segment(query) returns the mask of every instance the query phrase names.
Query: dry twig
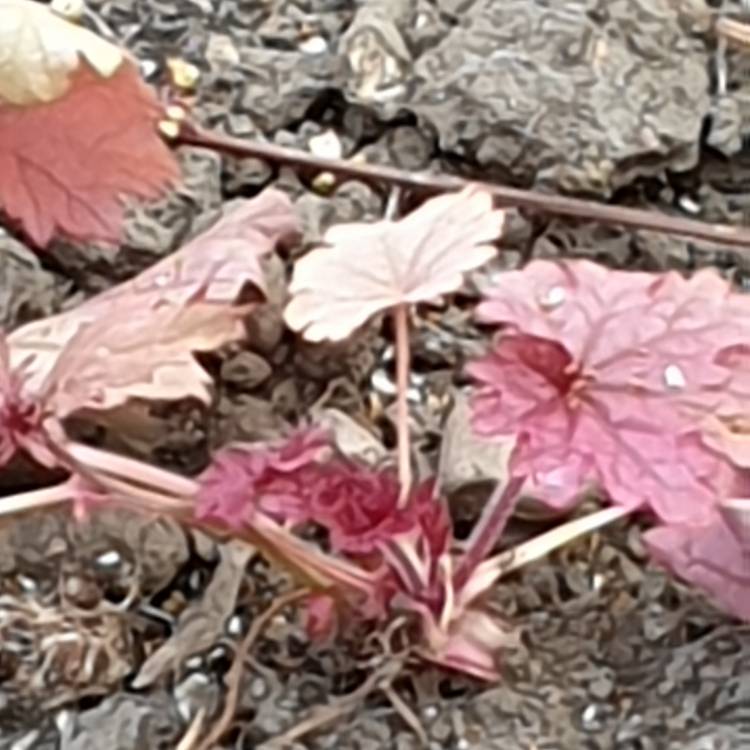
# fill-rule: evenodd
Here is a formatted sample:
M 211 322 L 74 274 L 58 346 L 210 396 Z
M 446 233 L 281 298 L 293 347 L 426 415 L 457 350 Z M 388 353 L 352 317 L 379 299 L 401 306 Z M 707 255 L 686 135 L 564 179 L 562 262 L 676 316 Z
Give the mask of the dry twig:
M 384 630 L 371 633 L 367 638 L 366 651 L 373 647 L 380 653 L 356 663 L 359 669 L 373 668 L 373 671 L 360 687 L 330 704 L 316 707 L 307 717 L 282 734 L 263 743 L 258 750 L 284 750 L 306 735 L 318 730 L 355 711 L 367 698 L 371 693 L 380 690 L 388 699 L 395 710 L 416 735 L 423 745 L 427 745 L 427 735 L 418 717 L 399 695 L 393 686 L 393 682 L 401 675 L 412 654 L 411 650 L 407 645 L 395 654 L 393 650 L 393 640 L 397 634 L 402 633 L 407 621 L 405 617 L 398 617 L 386 626 Z
M 245 637 L 238 647 L 233 663 L 226 677 L 228 687 L 222 712 L 209 734 L 198 744 L 194 748 L 194 750 L 212 750 L 229 728 L 237 706 L 246 656 L 272 618 L 287 606 L 301 599 L 309 593 L 307 589 L 297 589 L 278 598 L 261 614 L 254 620 Z
M 356 710 L 369 695 L 377 690 L 382 690 L 392 702 L 394 707 L 419 737 L 421 742 L 426 743 L 426 734 L 417 718 L 398 696 L 393 700 L 395 693 L 392 688 L 392 684 L 402 671 L 408 656 L 406 653 L 388 658 L 371 674 L 359 688 L 330 704 L 316 707 L 308 717 L 299 722 L 284 733 L 265 742 L 257 750 L 285 750 L 306 735 L 317 730 Z

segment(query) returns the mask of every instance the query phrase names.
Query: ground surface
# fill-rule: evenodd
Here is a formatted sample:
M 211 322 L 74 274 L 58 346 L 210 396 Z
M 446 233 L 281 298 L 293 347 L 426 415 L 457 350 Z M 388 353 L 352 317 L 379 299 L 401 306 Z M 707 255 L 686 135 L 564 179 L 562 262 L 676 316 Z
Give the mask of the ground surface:
M 239 135 L 419 170 L 449 171 L 549 190 L 569 191 L 721 221 L 746 223 L 750 176 L 743 144 L 750 131 L 748 53 L 730 53 L 726 91 L 718 84 L 709 12 L 740 13 L 738 6 L 698 0 L 507 0 L 370 0 L 355 12 L 353 3 L 330 0 L 251 2 L 237 0 L 109 0 L 91 4 L 102 20 L 137 54 L 147 75 L 156 82 L 169 55 L 192 61 L 202 70 L 196 113 L 206 126 Z M 22 519 L 0 529 L 0 749 L 123 750 L 175 748 L 195 714 L 218 715 L 225 690 L 223 681 L 242 632 L 288 583 L 241 547 L 215 544 L 166 522 L 105 513 L 83 527 L 61 512 Z M 623 525 L 579 543 L 508 580 L 495 593 L 496 604 L 521 635 L 518 648 L 506 653 L 503 683 L 490 689 L 440 677 L 395 686 L 424 725 L 432 748 L 519 750 L 731 750 L 750 747 L 750 628 L 719 613 L 704 598 L 647 564 L 636 528 Z M 392 368 L 386 334 L 375 329 L 336 349 L 303 346 L 283 331 L 274 297 L 254 322 L 249 345 L 227 352 L 217 364 L 218 404 L 207 414 L 188 406 L 155 413 L 152 433 L 112 445 L 183 471 L 202 467 L 210 448 L 230 440 L 272 437 L 314 408 L 331 419 L 344 412 L 391 446 Z M 306 223 L 308 244 L 331 222 L 381 216 L 383 199 L 364 184 L 348 183 L 332 199 L 315 195 L 293 173 L 253 161 L 234 162 L 197 149 L 182 149 L 185 186 L 157 206 L 132 214 L 126 246 L 114 261 L 94 248 L 57 247 L 40 262 L 18 240 L 0 233 L 0 322 L 8 327 L 71 305 L 154 261 L 211 221 L 224 203 L 273 183 L 291 192 Z M 383 658 L 373 643 L 370 664 L 355 632 L 326 650 L 310 645 L 292 614 L 273 623 L 247 660 L 237 715 L 222 747 L 251 748 L 283 735 L 320 706 L 356 690 Z M 656 235 L 515 214 L 500 263 L 508 268 L 531 256 L 588 256 L 617 267 L 689 269 L 713 263 L 744 284 L 747 262 L 717 247 Z M 423 321 L 417 333 L 413 395 L 417 440 L 426 466 L 436 465 L 445 412 L 453 401 L 461 363 L 480 341 L 464 309 L 452 306 Z M 289 747 L 372 749 L 418 747 L 418 739 L 384 695 L 377 692 Z M 39 477 L 20 466 L 2 478 L 3 492 L 34 485 Z M 458 518 L 473 518 L 468 495 L 457 491 L 452 502 Z M 458 489 L 468 478 L 459 471 L 449 481 Z M 530 533 L 520 522 L 513 534 Z

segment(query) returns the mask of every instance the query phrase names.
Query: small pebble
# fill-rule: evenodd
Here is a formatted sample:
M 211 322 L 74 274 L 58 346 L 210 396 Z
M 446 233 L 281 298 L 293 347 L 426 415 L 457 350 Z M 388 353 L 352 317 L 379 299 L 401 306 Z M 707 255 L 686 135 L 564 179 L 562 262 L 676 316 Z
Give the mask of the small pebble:
M 139 62 L 139 66 L 142 77 L 148 80 L 154 76 L 158 70 L 158 65 L 155 61 L 148 59 L 144 59 Z
M 425 719 L 429 721 L 433 721 L 438 715 L 439 711 L 438 707 L 432 705 L 428 705 L 423 710 L 423 715 Z
M 226 630 L 227 634 L 233 637 L 239 637 L 243 632 L 243 621 L 240 615 L 234 615 L 227 620 Z
M 259 677 L 255 677 L 250 683 L 249 690 L 250 694 L 254 699 L 259 700 L 263 699 L 268 693 L 268 687 L 265 681 Z
M 322 54 L 328 50 L 328 45 L 326 41 L 323 37 L 316 35 L 317 36 L 312 36 L 302 41 L 299 45 L 299 50 L 305 53 L 313 55 Z
M 308 146 L 311 153 L 319 157 L 330 159 L 340 159 L 343 154 L 343 147 L 341 141 L 333 129 L 328 129 L 322 133 L 311 137 L 308 141 Z
M 199 655 L 194 655 L 196 656 L 192 656 L 185 661 L 185 666 L 186 670 L 191 671 L 198 670 L 202 668 L 204 664 L 203 657 Z
M 21 574 L 17 576 L 17 582 L 25 592 L 30 593 L 35 593 L 38 589 L 38 585 L 36 581 L 30 577 Z
M 119 553 L 113 549 L 98 556 L 94 562 L 101 567 L 112 568 L 116 567 L 120 564 L 122 559 Z

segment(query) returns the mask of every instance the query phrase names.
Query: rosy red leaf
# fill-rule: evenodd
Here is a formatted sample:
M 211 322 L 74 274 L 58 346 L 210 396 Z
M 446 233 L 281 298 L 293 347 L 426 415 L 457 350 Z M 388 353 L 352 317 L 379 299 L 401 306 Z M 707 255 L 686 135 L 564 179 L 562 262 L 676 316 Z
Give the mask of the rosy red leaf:
M 311 480 L 308 492 L 312 520 L 326 527 L 329 532 L 331 545 L 334 550 L 354 555 L 367 555 L 379 550 L 381 544 L 412 530 L 419 530 L 419 537 L 431 547 L 443 548 L 445 537 L 450 528 L 442 506 L 432 498 L 433 482 L 425 482 L 413 489 L 409 502 L 405 508 L 398 508 L 400 485 L 395 471 L 374 469 L 357 462 L 338 459 L 319 466 L 316 479 Z
M 344 339 L 375 314 L 399 304 L 429 301 L 460 288 L 465 272 L 476 268 L 494 256 L 495 250 L 491 244 L 501 233 L 504 219 L 503 211 L 492 211 L 492 196 L 474 186 L 457 193 L 440 196 L 427 201 L 418 209 L 399 221 L 384 220 L 373 224 L 342 224 L 329 229 L 324 238 L 325 245 L 310 252 L 296 263 L 290 289 L 292 297 L 285 311 L 286 324 L 312 341 Z
M 469 371 L 480 384 L 473 401 L 475 430 L 484 435 L 524 434 L 528 439 L 511 459 L 515 475 L 528 475 L 548 488 L 551 477 L 571 484 L 559 487 L 563 498 L 569 498 L 590 480 L 598 481 L 614 501 L 634 508 L 646 502 L 662 519 L 677 522 L 705 520 L 715 502 L 728 470 L 723 461 L 701 443 L 699 436 L 671 401 L 647 390 L 640 390 L 597 378 L 594 370 L 579 367 L 559 342 L 528 335 L 502 335 L 489 355 L 469 366 Z
M 404 509 L 399 507 L 400 486 L 394 471 L 375 469 L 342 456 L 326 459 L 330 443 L 318 431 L 300 431 L 288 441 L 272 446 L 234 446 L 222 451 L 199 479 L 196 514 L 199 518 L 219 520 L 236 528 L 246 527 L 269 555 L 323 590 L 309 601 L 305 621 L 312 638 L 328 638 L 336 628 L 339 604 L 345 607 L 350 615 L 365 620 L 378 620 L 399 610 L 418 615 L 425 640 L 424 655 L 436 663 L 489 681 L 498 678 L 495 662 L 498 650 L 512 639 L 495 618 L 477 608 L 460 604 L 461 583 L 456 581 L 450 545 L 453 539 L 451 521 L 444 504 L 434 497 L 434 483 L 429 480 L 414 488 Z M 293 526 L 310 521 L 327 529 L 334 556 L 316 550 L 293 537 Z
M 211 465 L 200 477 L 201 490 L 196 510 L 197 517 L 218 519 L 236 527 L 246 524 L 257 510 L 279 522 L 302 523 L 312 521 L 328 530 L 332 550 L 353 555 L 368 555 L 377 552 L 381 543 L 413 529 L 432 547 L 441 550 L 445 547 L 450 530 L 449 520 L 442 505 L 433 500 L 431 481 L 414 488 L 410 504 L 404 510 L 398 507 L 400 488 L 396 472 L 377 469 L 341 456 L 331 458 L 332 444 L 327 433 L 312 429 L 300 431 L 280 444 L 235 445 L 218 452 Z
M 720 517 L 716 515 L 704 525 L 667 525 L 654 528 L 645 533 L 644 540 L 652 556 L 660 563 L 684 580 L 704 590 L 723 608 L 737 617 L 750 620 L 750 556 Z
M 5 335 L 0 330 L 0 468 L 10 461 L 18 451 L 24 451 L 40 464 L 51 467 L 58 462 L 49 449 L 42 425 L 44 415 L 41 401 L 36 400 L 24 392 L 22 376 L 11 367 L 10 353 Z
M 177 163 L 156 130 L 163 113 L 154 93 L 141 81 L 136 63 L 113 44 L 57 16 L 46 7 L 29 0 L 1 0 L 0 5 L 0 47 L 4 55 L 0 69 L 0 206 L 11 219 L 19 222 L 36 245 L 46 246 L 56 233 L 77 240 L 117 243 L 123 220 L 123 198 L 151 199 L 157 197 L 180 176 Z
M 11 369 L 9 353 L 6 338 L 0 330 L 0 467 L 4 466 L 15 454 L 19 443 L 19 432 L 25 432 L 24 426 L 19 419 L 23 411 L 19 380 Z
M 298 230 L 289 199 L 277 191 L 269 190 L 224 216 L 217 224 L 172 255 L 131 280 L 89 300 L 71 311 L 23 326 L 8 337 L 13 368 L 22 368 L 26 392 L 45 399 L 49 409 L 61 417 L 81 408 L 110 409 L 131 398 L 164 399 L 195 397 L 207 401 L 211 379 L 194 358 L 194 352 L 208 351 L 244 335 L 243 317 L 247 310 L 232 304 L 245 284 L 250 283 L 262 290 L 265 285 L 259 257 L 269 252 L 277 242 Z
M 329 435 L 320 429 L 301 430 L 277 445 L 257 444 L 229 446 L 216 453 L 211 464 L 199 477 L 200 490 L 196 500 L 196 516 L 201 519 L 216 519 L 236 528 L 246 525 L 258 508 L 277 521 L 305 521 L 310 517 L 309 498 L 311 467 L 330 453 Z

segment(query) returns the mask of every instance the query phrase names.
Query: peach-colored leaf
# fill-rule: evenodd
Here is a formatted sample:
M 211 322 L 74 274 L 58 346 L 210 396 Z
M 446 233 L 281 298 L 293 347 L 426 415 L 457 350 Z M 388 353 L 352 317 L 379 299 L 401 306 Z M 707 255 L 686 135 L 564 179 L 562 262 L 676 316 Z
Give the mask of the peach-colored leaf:
M 191 396 L 208 399 L 209 376 L 192 357 L 194 352 L 211 350 L 244 334 L 242 317 L 246 310 L 232 305 L 246 282 L 264 288 L 263 275 L 259 259 L 281 239 L 298 230 L 289 200 L 279 191 L 270 190 L 248 201 L 179 251 L 129 281 L 90 300 L 71 311 L 24 326 L 8 336 L 12 366 L 24 374 L 26 391 L 42 394 L 58 417 L 81 408 L 113 408 L 129 398 L 169 399 Z
M 396 221 L 385 220 L 370 224 L 353 223 L 334 226 L 324 235 L 324 245 L 310 252 L 296 263 L 290 289 L 292 298 L 284 313 L 288 325 L 312 341 L 344 339 L 376 313 L 399 304 L 428 301 L 461 287 L 464 273 L 481 265 L 494 255 L 495 250 L 491 243 L 501 234 L 505 213 L 492 209 L 492 196 L 473 185 L 460 192 L 433 198 L 403 219 Z
M 702 424 L 704 442 L 712 448 L 726 456 L 736 466 L 746 469 L 750 468 L 750 419 L 723 419 L 711 414 Z
M 125 198 L 155 199 L 180 176 L 176 161 L 156 130 L 163 111 L 152 90 L 141 81 L 135 61 L 113 44 L 57 16 L 46 7 L 30 0 L 0 0 L 0 207 L 11 220 L 19 222 L 28 236 L 41 248 L 57 234 L 73 239 L 116 244 L 120 236 Z
M 181 308 L 169 306 L 152 310 L 131 310 L 126 317 L 105 323 L 96 323 L 82 327 L 59 356 L 49 376 L 44 390 L 47 401 L 53 403 L 55 412 L 60 418 L 82 408 L 111 409 L 132 398 L 155 400 L 169 400 L 192 396 L 206 402 L 210 399 L 211 376 L 195 361 L 194 353 L 213 350 L 230 341 L 240 339 L 244 333 L 243 317 L 248 309 L 229 305 L 194 303 Z
M 67 92 L 71 84 L 71 78 L 79 67 L 82 58 L 102 77 L 110 77 L 123 62 L 125 57 L 122 50 L 88 30 L 70 23 L 47 6 L 30 0 L 0 0 L 0 48 L 3 52 L 0 62 L 0 100 L 17 105 L 27 105 L 53 101 Z

